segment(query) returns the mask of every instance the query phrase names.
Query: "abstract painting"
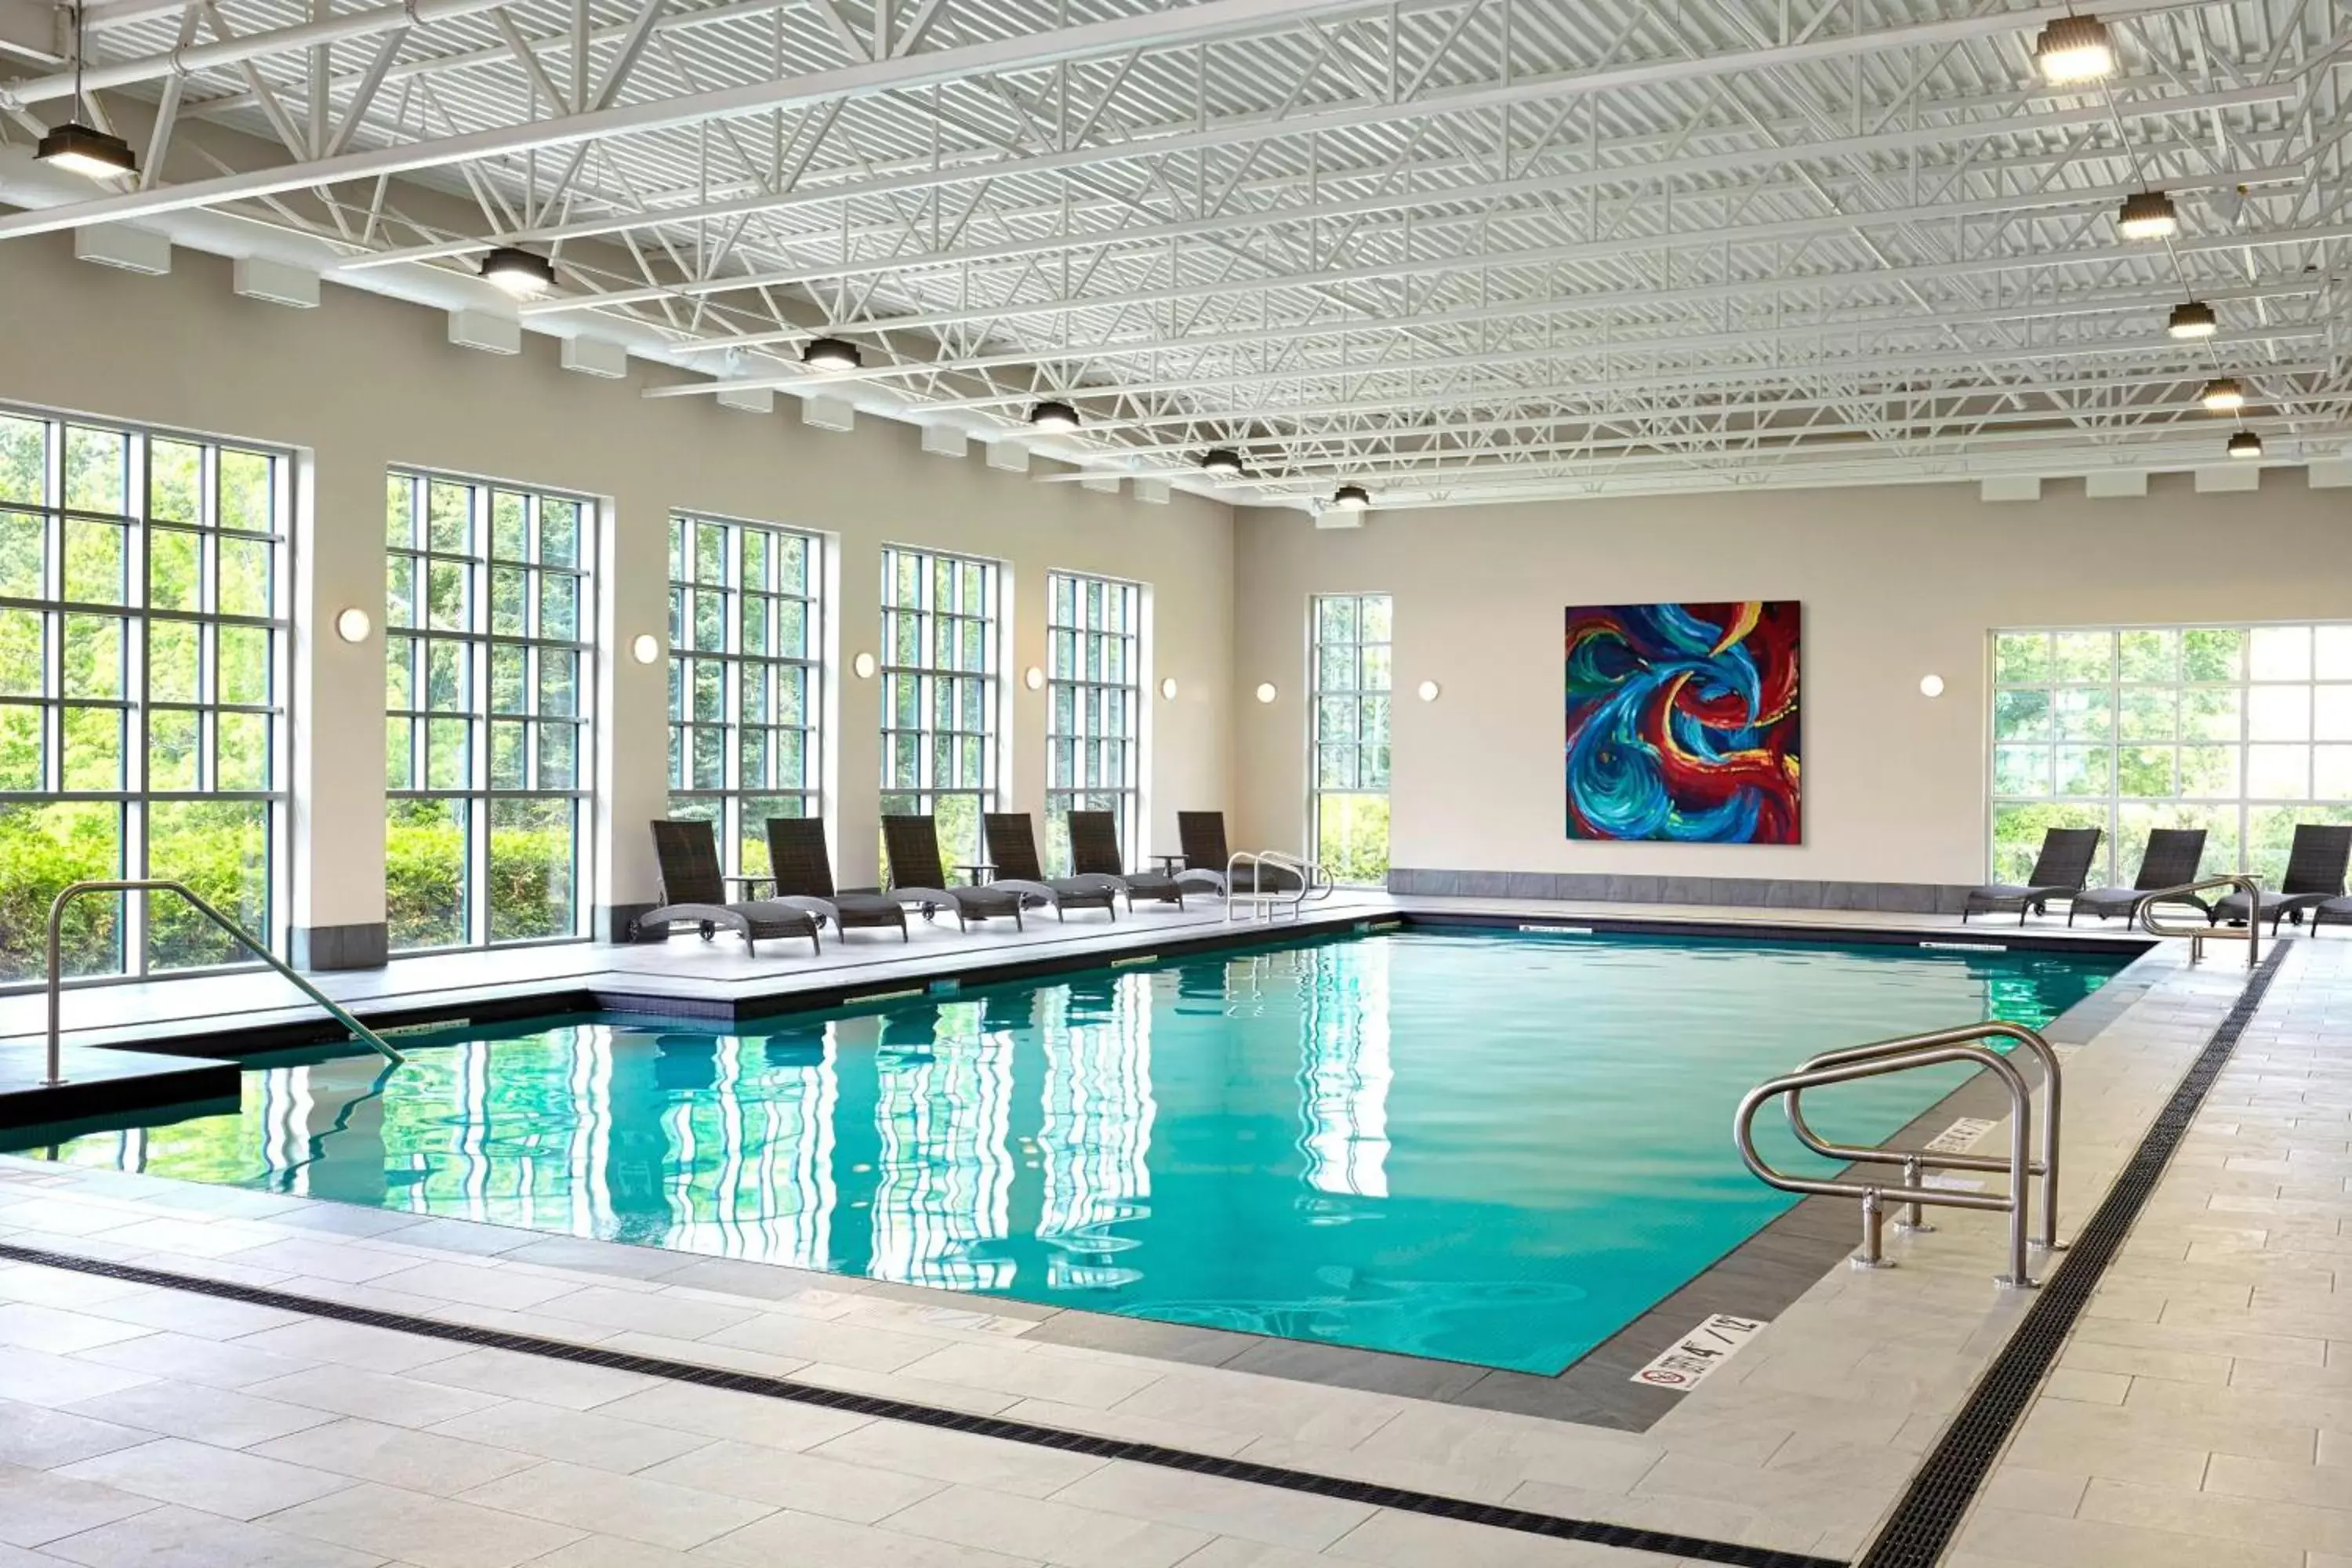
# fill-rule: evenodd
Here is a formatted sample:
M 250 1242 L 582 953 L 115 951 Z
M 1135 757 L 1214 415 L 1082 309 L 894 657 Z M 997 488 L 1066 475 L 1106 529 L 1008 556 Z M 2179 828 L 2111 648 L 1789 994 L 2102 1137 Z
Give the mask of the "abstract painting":
M 1800 605 L 1796 600 L 1570 607 L 1565 623 L 1567 834 L 1570 838 L 1790 845 L 1801 843 L 1799 674 Z

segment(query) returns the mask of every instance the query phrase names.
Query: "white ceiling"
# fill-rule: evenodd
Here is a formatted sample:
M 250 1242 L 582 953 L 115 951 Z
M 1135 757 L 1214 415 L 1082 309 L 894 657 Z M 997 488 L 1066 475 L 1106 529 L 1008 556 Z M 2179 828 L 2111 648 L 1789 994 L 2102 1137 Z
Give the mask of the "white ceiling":
M 197 116 L 266 138 L 276 163 L 227 167 L 183 144 L 144 184 L 0 220 L 0 238 L 101 219 L 218 207 L 329 239 L 352 269 L 422 263 L 470 271 L 493 242 L 553 254 L 561 291 L 523 310 L 657 331 L 709 374 L 675 395 L 761 384 L 805 391 L 798 351 L 815 331 L 857 342 L 871 382 L 928 416 L 1013 432 L 1040 395 L 1076 402 L 1102 464 L 1193 480 L 1205 447 L 1243 447 L 1252 473 L 1217 489 L 1233 500 L 1309 502 L 1357 480 L 1386 505 L 2141 469 L 2216 463 L 2232 425 L 2197 405 L 2205 378 L 2239 374 L 2273 460 L 2335 453 L 2346 426 L 2347 68 L 2352 0 L 2126 0 L 2096 6 L 2119 43 L 2119 71 L 2104 87 L 2046 89 L 2031 64 L 2033 34 L 2063 6 L 1963 0 L 92 0 L 91 82 L 158 106 L 160 138 Z M 2144 184 L 2173 194 L 2182 229 L 2170 246 L 2118 239 L 2113 210 Z M 55 75 L 0 84 L 10 135 L 67 117 L 70 89 Z M 2194 294 L 2221 317 L 2210 344 L 2168 339 L 2168 309 Z M 467 199 L 420 202 L 411 180 Z

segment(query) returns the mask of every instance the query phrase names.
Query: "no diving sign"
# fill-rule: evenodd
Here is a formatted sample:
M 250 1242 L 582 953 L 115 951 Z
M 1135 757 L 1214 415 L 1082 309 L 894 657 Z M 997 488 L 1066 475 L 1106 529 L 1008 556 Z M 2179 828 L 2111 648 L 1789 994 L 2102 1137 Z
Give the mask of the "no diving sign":
M 1633 1375 L 1633 1383 L 1684 1393 L 1696 1386 L 1769 1324 L 1769 1321 L 1746 1319 L 1717 1313 Z

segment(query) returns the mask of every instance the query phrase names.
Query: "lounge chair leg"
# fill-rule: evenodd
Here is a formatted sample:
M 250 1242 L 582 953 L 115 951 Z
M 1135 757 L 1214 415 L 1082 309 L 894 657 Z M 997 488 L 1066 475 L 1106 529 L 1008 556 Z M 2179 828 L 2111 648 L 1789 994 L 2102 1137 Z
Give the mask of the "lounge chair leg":
M 814 956 L 822 957 L 822 946 L 820 935 L 818 930 L 813 926 L 808 933 L 813 946 L 813 952 Z

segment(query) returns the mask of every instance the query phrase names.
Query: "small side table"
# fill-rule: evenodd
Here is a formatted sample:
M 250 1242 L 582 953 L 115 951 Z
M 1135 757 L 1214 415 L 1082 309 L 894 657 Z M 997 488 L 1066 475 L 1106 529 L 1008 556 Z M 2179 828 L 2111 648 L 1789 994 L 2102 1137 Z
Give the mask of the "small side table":
M 958 871 L 965 874 L 969 884 L 974 887 L 983 886 L 993 879 L 994 864 L 986 862 L 959 863 L 953 868 Z

